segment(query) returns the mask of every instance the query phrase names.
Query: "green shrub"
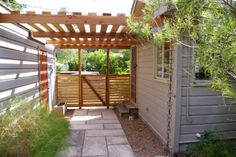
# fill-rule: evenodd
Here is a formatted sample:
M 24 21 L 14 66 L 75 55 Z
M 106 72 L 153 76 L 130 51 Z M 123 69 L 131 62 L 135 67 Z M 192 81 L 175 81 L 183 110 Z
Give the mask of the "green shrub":
M 78 71 L 78 62 L 77 58 L 73 58 L 69 61 L 68 62 L 68 70 L 71 71 Z
M 98 72 L 101 74 L 106 74 L 106 51 L 102 50 L 97 50 L 95 51 L 83 51 L 82 56 L 81 54 L 82 60 L 82 70 L 85 71 L 93 71 Z M 111 50 L 110 53 L 110 74 L 126 74 L 130 73 L 130 51 L 128 50 L 120 50 L 122 51 L 115 50 Z M 65 52 L 61 50 L 57 52 L 57 61 L 62 64 L 67 64 L 68 66 L 68 71 L 78 71 L 78 60 L 77 51 L 75 54 L 73 50 L 68 50 L 68 52 Z M 60 70 L 59 68 L 58 71 Z
M 51 112 L 47 112 L 45 108 L 41 106 L 36 108 L 26 100 L 21 100 L 17 99 L 12 101 L 11 100 L 12 106 L 18 106 L 12 112 L 8 111 L 4 115 L 0 117 L 0 151 L 1 157 L 55 157 L 56 153 L 59 148 L 66 145 L 66 137 L 69 132 L 69 126 L 68 121 L 64 119 L 64 117 L 60 116 L 55 113 Z
M 199 143 L 195 144 L 189 146 L 187 150 L 187 154 L 191 157 L 235 157 L 236 153 L 236 149 L 233 143 L 232 142 L 228 142 L 221 140 L 219 133 L 217 131 L 213 132 L 214 131 L 209 131 L 204 133 L 203 137 Z

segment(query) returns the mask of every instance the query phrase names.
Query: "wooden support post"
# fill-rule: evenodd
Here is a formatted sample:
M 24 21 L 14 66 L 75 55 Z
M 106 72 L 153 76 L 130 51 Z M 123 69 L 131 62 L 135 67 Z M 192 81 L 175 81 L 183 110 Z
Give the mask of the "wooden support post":
M 78 74 L 79 88 L 79 97 L 78 95 L 79 99 L 79 108 L 81 109 L 83 105 L 83 86 L 82 88 L 83 84 L 82 83 L 83 79 L 82 81 L 82 76 L 81 69 L 82 71 L 81 56 L 81 51 L 82 50 L 78 49 Z
M 106 64 L 106 101 L 107 109 L 109 109 L 109 80 L 110 66 L 110 62 L 109 51 L 111 50 L 107 49 L 107 53 Z

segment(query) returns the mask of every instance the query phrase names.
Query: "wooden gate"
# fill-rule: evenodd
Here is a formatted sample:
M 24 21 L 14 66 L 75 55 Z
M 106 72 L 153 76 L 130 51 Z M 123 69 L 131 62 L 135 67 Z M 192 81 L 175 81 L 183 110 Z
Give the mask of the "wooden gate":
M 46 107 L 47 109 L 48 107 L 48 99 L 49 101 L 48 92 L 48 74 L 47 57 L 47 52 L 41 51 L 40 49 L 39 56 L 39 63 L 40 79 L 40 103 L 45 105 Z
M 106 106 L 106 76 L 104 75 L 82 75 L 83 85 L 83 94 L 82 92 L 83 105 L 81 106 L 95 106 L 97 105 L 102 106 Z
M 106 75 L 92 75 L 82 74 L 82 91 L 81 89 L 82 102 L 81 104 L 79 103 L 80 87 L 78 74 L 57 74 L 57 100 L 60 102 L 67 102 L 69 106 L 79 106 L 83 107 L 88 106 L 107 106 L 107 105 L 111 106 L 122 103 L 122 102 L 131 100 L 130 99 L 130 75 L 128 74 L 116 75 L 110 74 L 109 77 L 109 104 L 106 104 Z

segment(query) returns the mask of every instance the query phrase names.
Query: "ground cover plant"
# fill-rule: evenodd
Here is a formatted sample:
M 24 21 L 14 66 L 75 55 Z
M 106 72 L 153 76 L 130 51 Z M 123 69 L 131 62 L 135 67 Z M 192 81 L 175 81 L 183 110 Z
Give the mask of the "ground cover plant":
M 235 157 L 236 153 L 236 144 L 232 142 L 226 141 L 221 140 L 220 135 L 217 131 L 209 131 L 204 133 L 203 137 L 200 142 L 189 146 L 187 150 L 187 154 L 191 157 Z
M 47 112 L 43 106 L 35 107 L 31 103 L 24 99 L 16 98 L 10 102 L 12 108 L 16 108 L 11 111 L 9 109 L 5 114 L 0 117 L 0 151 L 1 157 L 52 157 L 56 156 L 56 151 L 61 147 L 66 146 L 66 137 L 69 132 L 69 126 L 68 121 L 64 119 L 64 117 L 60 116 L 53 112 Z

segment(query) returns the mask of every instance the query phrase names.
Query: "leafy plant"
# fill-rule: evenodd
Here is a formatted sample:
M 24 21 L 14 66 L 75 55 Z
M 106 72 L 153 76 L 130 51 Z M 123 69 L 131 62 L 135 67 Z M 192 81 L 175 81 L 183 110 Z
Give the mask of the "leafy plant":
M 78 71 L 78 58 L 77 60 L 74 56 L 69 62 L 68 60 L 68 70 L 71 71 Z
M 103 50 L 98 50 L 94 51 L 83 51 L 82 54 L 82 65 L 83 71 L 95 71 L 100 73 L 101 74 L 105 74 L 106 72 L 106 52 Z M 110 74 L 126 74 L 130 72 L 130 54 L 129 50 L 125 50 L 119 51 L 112 50 L 111 52 L 110 50 Z M 67 63 L 68 65 L 68 70 L 71 71 L 78 71 L 78 57 L 79 56 L 75 55 L 74 51 L 69 50 L 68 54 L 64 51 L 60 51 L 57 53 L 58 61 L 58 62 L 61 61 L 61 63 Z M 62 59 L 66 56 L 66 60 Z
M 36 107 L 31 103 L 24 99 L 18 98 L 12 100 L 10 104 L 11 108 L 15 108 L 11 111 L 9 109 L 4 115 L 0 117 L 0 151 L 1 157 L 54 157 L 58 149 L 66 144 L 65 138 L 69 132 L 69 125 L 67 121 L 62 117 L 52 112 L 47 112 L 45 108 L 41 106 L 40 107 Z
M 20 10 L 19 11 L 25 8 L 27 6 L 25 4 L 21 4 L 19 3 L 15 0 L 3 0 L 3 2 L 4 2 L 11 7 L 16 10 Z
M 209 131 L 204 133 L 203 137 L 199 143 L 192 145 L 189 146 L 187 150 L 188 155 L 191 157 L 235 157 L 236 151 L 236 149 L 232 143 L 228 143 L 224 141 L 222 141 L 218 132 Z
M 165 41 L 174 41 L 174 43 L 179 44 L 194 50 L 195 51 L 200 63 L 210 75 L 212 79 L 211 80 L 212 88 L 216 89 L 221 91 L 223 96 L 236 98 L 236 65 L 235 67 L 236 58 L 236 2 L 223 0 L 222 1 L 214 0 L 153 0 L 147 3 L 143 11 L 142 20 L 137 22 L 131 17 L 126 21 L 131 32 L 136 33 L 138 37 L 152 39 L 159 45 Z M 163 25 L 155 21 L 153 17 L 154 13 L 158 7 L 162 7 L 167 6 L 169 11 L 167 16 L 162 17 L 165 21 Z M 152 29 L 154 23 L 156 27 L 162 28 L 159 31 L 153 32 Z

